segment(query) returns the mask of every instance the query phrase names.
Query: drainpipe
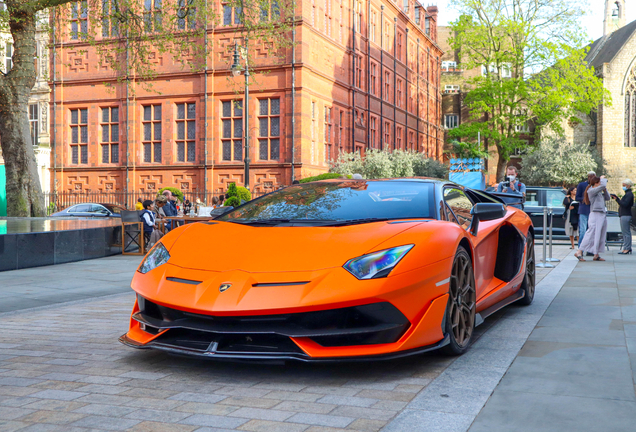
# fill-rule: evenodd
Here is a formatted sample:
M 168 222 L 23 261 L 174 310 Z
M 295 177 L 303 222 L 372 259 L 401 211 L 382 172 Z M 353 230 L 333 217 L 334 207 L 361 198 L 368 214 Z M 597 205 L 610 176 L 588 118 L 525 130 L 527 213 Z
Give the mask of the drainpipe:
M 55 9 L 51 9 L 53 26 L 52 27 L 52 87 L 53 109 L 53 115 L 52 142 L 53 164 L 53 201 L 49 201 L 54 203 L 57 192 L 56 160 L 57 159 L 56 148 L 56 116 L 57 112 L 56 91 L 56 50 L 55 19 L 56 21 Z
M 408 129 L 409 107 L 408 103 L 410 98 L 410 88 L 408 76 L 409 65 L 408 60 L 409 33 L 409 29 L 407 26 L 406 30 L 405 41 L 405 62 L 404 60 L 405 68 L 405 75 L 404 80 L 405 84 L 404 93 L 404 102 L 406 102 L 405 117 L 404 138 L 405 148 L 409 147 L 408 146 Z
M 366 82 L 367 102 L 367 123 L 366 127 L 367 131 L 367 149 L 370 145 L 370 126 L 371 120 L 370 111 L 371 113 L 370 106 L 371 99 L 370 96 L 370 67 L 371 63 L 370 56 L 370 40 L 371 24 L 370 20 L 371 14 L 371 1 L 368 1 L 367 20 L 368 20 L 367 35 L 367 72 L 366 74 L 367 78 Z
M 418 37 L 417 42 L 417 53 L 416 57 L 417 67 L 417 106 L 416 110 L 417 116 L 417 145 L 418 153 L 420 150 L 420 143 L 419 145 L 420 137 L 420 103 L 419 105 L 420 99 L 420 61 L 420 40 Z
M 394 31 L 393 54 L 394 59 L 393 66 L 393 87 L 394 89 L 393 94 L 393 132 L 393 149 L 396 150 L 397 127 L 396 108 L 397 98 L 396 100 L 397 74 L 397 51 L 396 53 L 397 45 L 397 16 L 394 19 Z
M 356 40 L 355 42 L 356 34 L 355 24 L 356 4 L 356 0 L 352 0 L 353 5 L 352 12 L 352 56 L 353 60 L 352 64 L 353 68 L 352 79 L 352 105 L 351 128 L 351 140 L 352 138 L 351 148 L 352 152 L 355 151 L 355 124 L 356 102 L 356 93 L 355 89 L 356 69 L 355 71 L 357 61 L 356 54 Z
M 206 202 L 207 198 L 208 164 L 207 166 L 208 158 L 208 62 L 207 64 L 208 56 L 208 27 L 207 14 L 206 14 L 204 26 L 205 26 L 204 37 L 204 53 L 205 57 L 204 72 L 204 140 L 204 189 L 203 202 Z M 205 5 L 207 12 L 208 1 L 206 0 Z
M 384 75 L 383 65 L 384 39 L 384 4 L 381 7 L 381 33 L 380 54 L 381 58 L 380 65 L 380 135 L 379 139 L 381 150 L 385 149 L 384 148 L 384 126 L 383 115 L 384 93 L 384 83 L 383 79 Z
M 126 180 L 125 187 L 126 197 L 128 197 L 129 187 L 129 170 L 130 148 L 130 107 L 129 84 L 129 55 L 128 40 L 129 34 L 127 29 L 126 34 Z
M 291 93 L 291 111 L 292 115 L 291 120 L 291 182 L 295 181 L 295 117 L 296 89 L 296 85 L 295 68 L 296 64 L 295 57 L 296 29 L 296 3 L 295 0 L 292 3 L 293 16 L 292 29 L 292 48 L 291 71 L 292 90 Z

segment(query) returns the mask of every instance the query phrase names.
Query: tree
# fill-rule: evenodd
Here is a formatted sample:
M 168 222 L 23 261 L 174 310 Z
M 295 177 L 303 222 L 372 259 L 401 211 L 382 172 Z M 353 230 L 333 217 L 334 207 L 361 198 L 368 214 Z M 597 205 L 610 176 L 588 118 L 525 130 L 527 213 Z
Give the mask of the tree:
M 451 40 L 451 45 L 459 54 L 464 69 L 482 68 L 483 74 L 468 80 L 468 92 L 464 101 L 474 121 L 463 124 L 449 132 L 451 137 L 475 139 L 478 133 L 495 145 L 498 153 L 497 178 L 502 179 L 511 153 L 528 145 L 521 135 L 529 124 L 561 134 L 563 121 L 579 122 L 577 113 L 588 114 L 602 103 L 611 104 L 610 95 L 604 88 L 602 82 L 586 64 L 585 32 L 580 28 L 579 17 L 584 14 L 584 2 L 580 0 L 453 0 L 453 4 L 462 15 L 451 26 L 455 35 Z
M 207 28 L 223 24 L 229 9 L 233 26 L 237 25 L 237 38 L 246 37 L 276 56 L 281 48 L 289 43 L 288 34 L 292 24 L 287 18 L 293 17 L 294 0 L 229 0 L 224 3 L 220 18 L 217 13 L 217 1 L 206 0 L 4 0 L 7 10 L 0 12 L 0 30 L 9 31 L 13 40 L 13 66 L 11 70 L 0 74 L 0 141 L 6 168 L 7 210 L 9 216 L 42 216 L 46 214 L 33 151 L 27 114 L 29 94 L 35 83 L 36 26 L 46 12 L 50 14 L 51 35 L 58 40 L 69 37 L 85 41 L 99 56 L 102 64 L 106 64 L 117 74 L 119 81 L 135 80 L 148 87 L 157 71 L 147 60 L 151 52 L 167 53 L 177 59 L 190 58 L 181 65 L 194 71 L 204 68 L 208 42 Z M 248 49 L 244 54 L 251 58 L 252 54 Z
M 604 161 L 594 147 L 590 147 L 587 143 L 576 144 L 557 137 L 543 137 L 534 150 L 523 158 L 522 167 L 524 182 L 528 184 L 543 186 L 574 186 L 584 179 L 589 171 L 594 171 L 600 176 L 604 171 Z

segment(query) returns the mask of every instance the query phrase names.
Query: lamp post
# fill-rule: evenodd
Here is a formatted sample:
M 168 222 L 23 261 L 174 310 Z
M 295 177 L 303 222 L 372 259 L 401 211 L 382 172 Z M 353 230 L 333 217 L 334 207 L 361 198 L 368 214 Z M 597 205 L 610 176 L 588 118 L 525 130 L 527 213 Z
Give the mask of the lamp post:
M 249 191 L 249 165 L 250 161 L 249 154 L 249 112 L 248 108 L 249 102 L 249 72 L 247 52 L 248 44 L 248 39 L 246 36 L 244 46 L 239 46 L 237 42 L 235 42 L 233 61 L 231 68 L 233 76 L 238 76 L 243 70 L 245 78 L 245 92 L 243 108 L 244 122 L 244 143 L 245 147 L 244 164 L 244 185 Z M 243 57 L 245 61 L 245 66 L 243 69 L 240 64 L 240 55 L 239 50 L 243 51 Z

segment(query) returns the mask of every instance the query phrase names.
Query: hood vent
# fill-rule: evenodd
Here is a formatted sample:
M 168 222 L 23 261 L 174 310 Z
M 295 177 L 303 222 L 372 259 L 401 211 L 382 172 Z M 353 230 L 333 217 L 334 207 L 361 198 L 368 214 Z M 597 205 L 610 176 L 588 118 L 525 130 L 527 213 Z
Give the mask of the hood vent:
M 309 283 L 309 281 L 306 281 L 302 282 L 285 282 L 263 283 L 258 283 L 251 285 L 254 287 L 265 287 L 286 286 L 298 286 L 305 285 Z

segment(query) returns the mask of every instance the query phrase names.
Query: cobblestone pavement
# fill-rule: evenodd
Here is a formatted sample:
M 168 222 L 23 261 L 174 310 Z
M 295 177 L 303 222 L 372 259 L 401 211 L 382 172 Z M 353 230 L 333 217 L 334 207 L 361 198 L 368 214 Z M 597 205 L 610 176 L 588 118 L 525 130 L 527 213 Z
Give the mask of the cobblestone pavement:
M 135 350 L 121 345 L 116 339 L 126 331 L 134 298 L 132 292 L 103 298 L 94 298 L 73 303 L 0 314 L 0 431 L 24 430 L 55 431 L 118 430 L 149 431 L 292 431 L 323 432 L 341 430 L 378 431 L 402 413 L 409 404 L 426 397 L 428 387 L 465 370 L 448 368 L 456 359 L 432 353 L 391 361 L 329 365 L 309 365 L 292 362 L 278 365 L 248 364 L 199 360 L 173 356 L 161 352 Z M 472 369 L 480 366 L 479 355 L 503 352 L 486 350 L 501 329 L 511 324 L 503 310 L 488 319 L 477 329 L 476 337 L 489 336 L 476 341 L 471 357 L 461 356 L 458 366 L 472 358 Z M 49 267 L 60 277 L 76 280 L 72 265 Z M 23 279 L 25 287 L 41 286 L 36 277 L 31 274 Z M 554 256 L 568 255 L 569 248 L 556 246 Z M 113 290 L 121 290 L 121 275 L 114 277 Z M 106 259 L 90 261 L 92 266 L 99 267 L 101 261 L 113 267 Z M 91 270 L 82 275 L 85 284 L 90 284 Z M 520 347 L 512 355 L 505 350 L 508 365 Z M 549 272 L 543 269 L 540 278 Z

